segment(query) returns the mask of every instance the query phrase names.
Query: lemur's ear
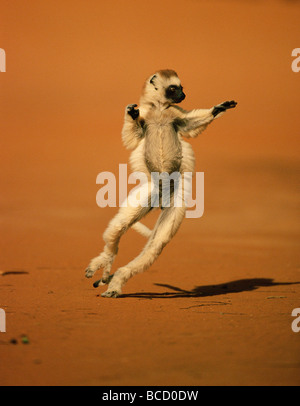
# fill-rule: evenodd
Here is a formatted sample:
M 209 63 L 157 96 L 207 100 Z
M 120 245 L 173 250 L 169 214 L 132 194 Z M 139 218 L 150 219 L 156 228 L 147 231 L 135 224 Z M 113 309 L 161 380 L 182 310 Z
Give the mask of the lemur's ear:
M 150 80 L 150 82 L 155 88 L 155 90 L 159 90 L 155 87 L 154 79 L 156 78 L 156 74 L 155 76 L 154 74 Z
M 150 82 L 153 86 L 154 84 L 154 80 L 156 77 L 156 75 L 153 75 L 150 80 Z

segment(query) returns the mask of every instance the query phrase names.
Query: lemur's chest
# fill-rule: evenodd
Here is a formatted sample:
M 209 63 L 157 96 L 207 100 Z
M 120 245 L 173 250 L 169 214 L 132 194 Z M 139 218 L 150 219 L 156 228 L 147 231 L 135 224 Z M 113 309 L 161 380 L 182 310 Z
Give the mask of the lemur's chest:
M 175 130 L 173 123 L 174 119 L 168 115 L 162 113 L 153 114 L 146 118 L 145 143 L 145 159 L 148 169 L 152 172 L 167 172 L 171 173 L 180 169 L 182 153 L 181 143 Z
M 159 131 L 163 129 L 167 129 L 168 127 L 172 128 L 174 119 L 170 113 L 165 111 L 161 111 L 154 109 L 156 110 L 150 110 L 146 115 L 145 120 L 148 128 L 149 126 L 152 131 L 158 130 Z

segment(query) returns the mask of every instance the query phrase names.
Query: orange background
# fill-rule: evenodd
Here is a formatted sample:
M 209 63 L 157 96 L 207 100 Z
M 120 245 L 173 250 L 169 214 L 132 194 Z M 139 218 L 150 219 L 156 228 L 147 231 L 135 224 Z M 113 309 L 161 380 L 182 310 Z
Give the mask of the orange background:
M 25 330 L 36 345 L 20 356 L 10 346 L 2 365 L 8 366 L 2 377 L 8 383 L 81 383 L 84 375 L 87 383 L 166 383 L 168 375 L 174 384 L 254 382 L 275 383 L 296 381 L 295 369 L 282 370 L 276 359 L 269 369 L 256 370 L 266 357 L 272 361 L 277 355 L 291 362 L 296 358 L 296 335 L 281 335 L 274 344 L 272 320 L 274 302 L 254 302 L 249 292 L 242 292 L 235 303 L 256 317 L 255 324 L 243 325 L 226 336 L 226 322 L 207 317 L 202 326 L 214 346 L 215 325 L 220 325 L 224 334 L 214 359 L 214 347 L 206 351 L 199 336 L 181 336 L 178 348 L 160 336 L 164 323 L 168 323 L 168 332 L 179 333 L 177 316 L 186 332 L 200 320 L 195 312 L 181 319 L 177 301 L 169 302 L 165 313 L 156 313 L 151 329 L 157 332 L 160 341 L 144 342 L 143 354 L 149 354 L 148 362 L 141 355 L 130 331 L 126 340 L 127 358 L 136 353 L 136 364 L 124 365 L 124 372 L 117 356 L 115 361 L 91 354 L 80 346 L 81 333 L 88 342 L 93 336 L 102 338 L 110 354 L 121 344 L 116 342 L 122 335 L 115 324 L 112 337 L 93 322 L 77 331 L 88 315 L 73 311 L 81 300 L 92 307 L 95 315 L 106 305 L 107 314 L 122 314 L 117 323 L 128 322 L 118 300 L 114 302 L 96 297 L 90 282 L 84 279 L 84 270 L 90 260 L 102 247 L 101 234 L 116 209 L 99 209 L 96 204 L 96 175 L 104 170 L 117 173 L 119 163 L 127 163 L 129 154 L 121 144 L 121 131 L 125 105 L 138 102 L 144 80 L 158 69 L 173 68 L 180 77 L 187 96 L 182 105 L 185 109 L 208 108 L 226 100 L 236 100 L 239 105 L 214 123 L 192 143 L 196 157 L 196 170 L 205 172 L 205 212 L 202 219 L 185 221 L 175 239 L 149 271 L 126 284 L 126 292 L 158 289 L 153 282 L 173 284 L 187 290 L 198 284 L 215 285 L 234 280 L 260 277 L 292 282 L 299 281 L 299 126 L 300 74 L 292 71 L 292 50 L 300 46 L 300 1 L 262 0 L 250 1 L 226 0 L 154 0 L 150 1 L 48 0 L 0 0 L 0 47 L 6 51 L 6 73 L 0 73 L 0 173 L 1 247 L 0 270 L 27 270 L 29 275 L 7 275 L 1 291 L 0 306 L 11 312 L 8 322 L 8 331 L 18 334 Z M 186 337 L 187 360 L 181 362 L 199 372 L 198 356 L 204 357 L 209 373 L 203 381 L 195 374 L 186 375 L 172 364 L 179 356 Z M 117 265 L 132 259 L 145 242 L 130 232 L 121 244 Z M 145 313 L 152 320 L 154 301 L 124 301 L 126 307 L 143 321 Z M 235 348 L 237 365 L 244 358 L 251 371 L 236 366 L 228 371 L 228 354 L 222 345 Z M 95 362 L 120 372 L 104 381 L 93 374 Z M 63 328 L 65 322 L 71 325 L 76 336 L 68 337 L 65 349 L 56 330 L 58 323 Z M 295 297 L 290 293 L 290 302 L 281 301 L 275 310 L 289 319 Z M 160 347 L 171 370 L 157 369 L 150 363 L 161 358 Z M 58 317 L 62 308 L 70 311 L 67 321 Z M 257 330 L 257 342 L 242 334 Z M 28 368 L 34 357 L 42 359 L 41 365 Z M 53 303 L 47 294 L 49 289 L 58 295 Z M 268 320 L 259 319 L 261 314 L 268 314 Z M 143 364 L 149 367 L 145 378 Z
M 120 136 L 125 105 L 138 102 L 144 79 L 157 69 L 170 68 L 177 70 L 188 98 L 181 104 L 186 109 L 207 108 L 228 99 L 238 100 L 238 107 L 216 122 L 193 143 L 197 161 L 196 170 L 208 173 L 207 164 L 213 165 L 220 161 L 248 157 L 251 166 L 260 165 L 258 176 L 263 175 L 263 168 L 274 156 L 286 165 L 295 165 L 299 157 L 299 125 L 300 73 L 294 73 L 291 68 L 293 48 L 298 48 L 300 8 L 299 1 L 185 1 L 146 1 L 140 2 L 112 1 L 16 1 L 0 0 L 0 47 L 6 50 L 7 72 L 0 75 L 1 174 L 1 203 L 6 211 L 5 217 L 19 213 L 24 223 L 24 214 L 19 212 L 26 209 L 26 216 L 37 216 L 40 209 L 40 227 L 59 212 L 64 221 L 72 208 L 81 215 L 89 205 L 97 216 L 110 216 L 111 212 L 99 209 L 95 206 L 95 196 L 98 188 L 94 182 L 98 173 L 104 171 L 118 172 L 118 164 L 127 162 L 128 153 L 121 144 Z
M 250 156 L 256 158 L 275 156 L 294 162 L 299 156 L 299 121 L 300 75 L 291 70 L 291 51 L 298 46 L 300 9 L 298 1 L 186 1 L 153 1 L 149 2 L 103 1 L 9 1 L 1 0 L 0 46 L 7 52 L 7 72 L 0 75 L 1 175 L 1 193 L 4 204 L 22 207 L 27 199 L 30 206 L 72 204 L 77 197 L 87 193 L 84 205 L 96 194 L 95 179 L 99 172 L 107 170 L 116 172 L 118 163 L 127 162 L 128 154 L 121 145 L 120 136 L 125 104 L 138 102 L 142 85 L 146 77 L 157 69 L 172 68 L 178 72 L 188 97 L 181 105 L 186 109 L 207 108 L 228 99 L 235 99 L 239 103 L 237 109 L 215 123 L 199 138 L 193 142 L 197 160 L 197 170 L 206 171 L 201 161 L 210 156 L 209 163 L 219 154 L 224 158 Z M 56 197 L 61 188 L 63 202 L 58 202 Z
M 221 121 L 217 121 L 195 145 L 196 151 L 239 155 L 251 153 L 252 156 L 277 155 L 298 159 L 299 145 L 299 125 L 300 75 L 291 70 L 291 51 L 298 46 L 300 9 L 298 1 L 186 1 L 153 1 L 149 2 L 103 1 L 10 1 L 0 0 L 1 21 L 0 30 L 1 46 L 7 54 L 7 73 L 0 76 L 1 94 L 1 143 L 2 181 L 7 182 L 9 177 L 17 174 L 15 193 L 30 185 L 43 174 L 44 183 L 68 173 L 69 181 L 76 182 L 89 164 L 91 177 L 108 166 L 103 161 L 123 161 L 128 155 L 119 147 L 124 105 L 138 101 L 142 84 L 146 77 L 157 69 L 170 68 L 178 71 L 188 97 L 181 106 L 188 109 L 209 107 L 228 99 L 236 99 L 239 104 L 235 112 Z

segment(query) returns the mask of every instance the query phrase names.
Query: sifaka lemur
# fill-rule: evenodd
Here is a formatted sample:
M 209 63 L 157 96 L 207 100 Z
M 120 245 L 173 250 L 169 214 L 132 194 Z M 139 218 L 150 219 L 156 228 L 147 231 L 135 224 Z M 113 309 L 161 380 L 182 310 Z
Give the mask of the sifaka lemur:
M 105 246 L 101 254 L 91 260 L 85 274 L 90 279 L 98 269 L 103 269 L 102 279 L 94 283 L 95 287 L 108 283 L 108 290 L 101 295 L 105 297 L 118 297 L 122 292 L 122 286 L 133 276 L 149 268 L 178 230 L 185 215 L 186 207 L 184 197 L 181 196 L 182 204 L 174 205 L 174 188 L 171 192 L 171 201 L 169 206 L 162 205 L 160 188 L 158 192 L 159 205 L 162 210 L 152 231 L 139 221 L 150 212 L 152 208 L 150 195 L 154 192 L 151 183 L 151 173 L 168 174 L 194 172 L 195 160 L 191 145 L 182 138 L 193 138 L 200 134 L 212 121 L 228 109 L 234 108 L 238 104 L 234 101 L 227 101 L 208 109 L 195 109 L 188 112 L 176 105 L 186 98 L 179 78 L 175 71 L 168 69 L 158 71 L 147 79 L 144 85 L 139 105 L 131 104 L 126 107 L 122 137 L 125 147 L 133 151 L 130 157 L 130 162 L 133 170 L 145 173 L 148 179 L 149 185 L 141 185 L 142 200 L 147 203 L 132 206 L 128 200 L 120 208 L 118 212 L 110 222 L 103 235 Z M 114 274 L 110 275 L 111 268 L 118 251 L 118 246 L 121 236 L 131 227 L 149 239 L 139 255 L 126 265 L 119 268 Z

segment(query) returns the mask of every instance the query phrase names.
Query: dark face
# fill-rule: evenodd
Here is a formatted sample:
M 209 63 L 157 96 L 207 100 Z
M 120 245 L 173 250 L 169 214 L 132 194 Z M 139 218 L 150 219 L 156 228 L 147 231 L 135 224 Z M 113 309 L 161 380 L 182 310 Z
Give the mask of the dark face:
M 175 85 L 171 85 L 166 89 L 165 96 L 166 98 L 172 101 L 172 103 L 179 103 L 185 99 L 185 94 L 183 93 L 183 89 L 181 85 L 179 86 Z

